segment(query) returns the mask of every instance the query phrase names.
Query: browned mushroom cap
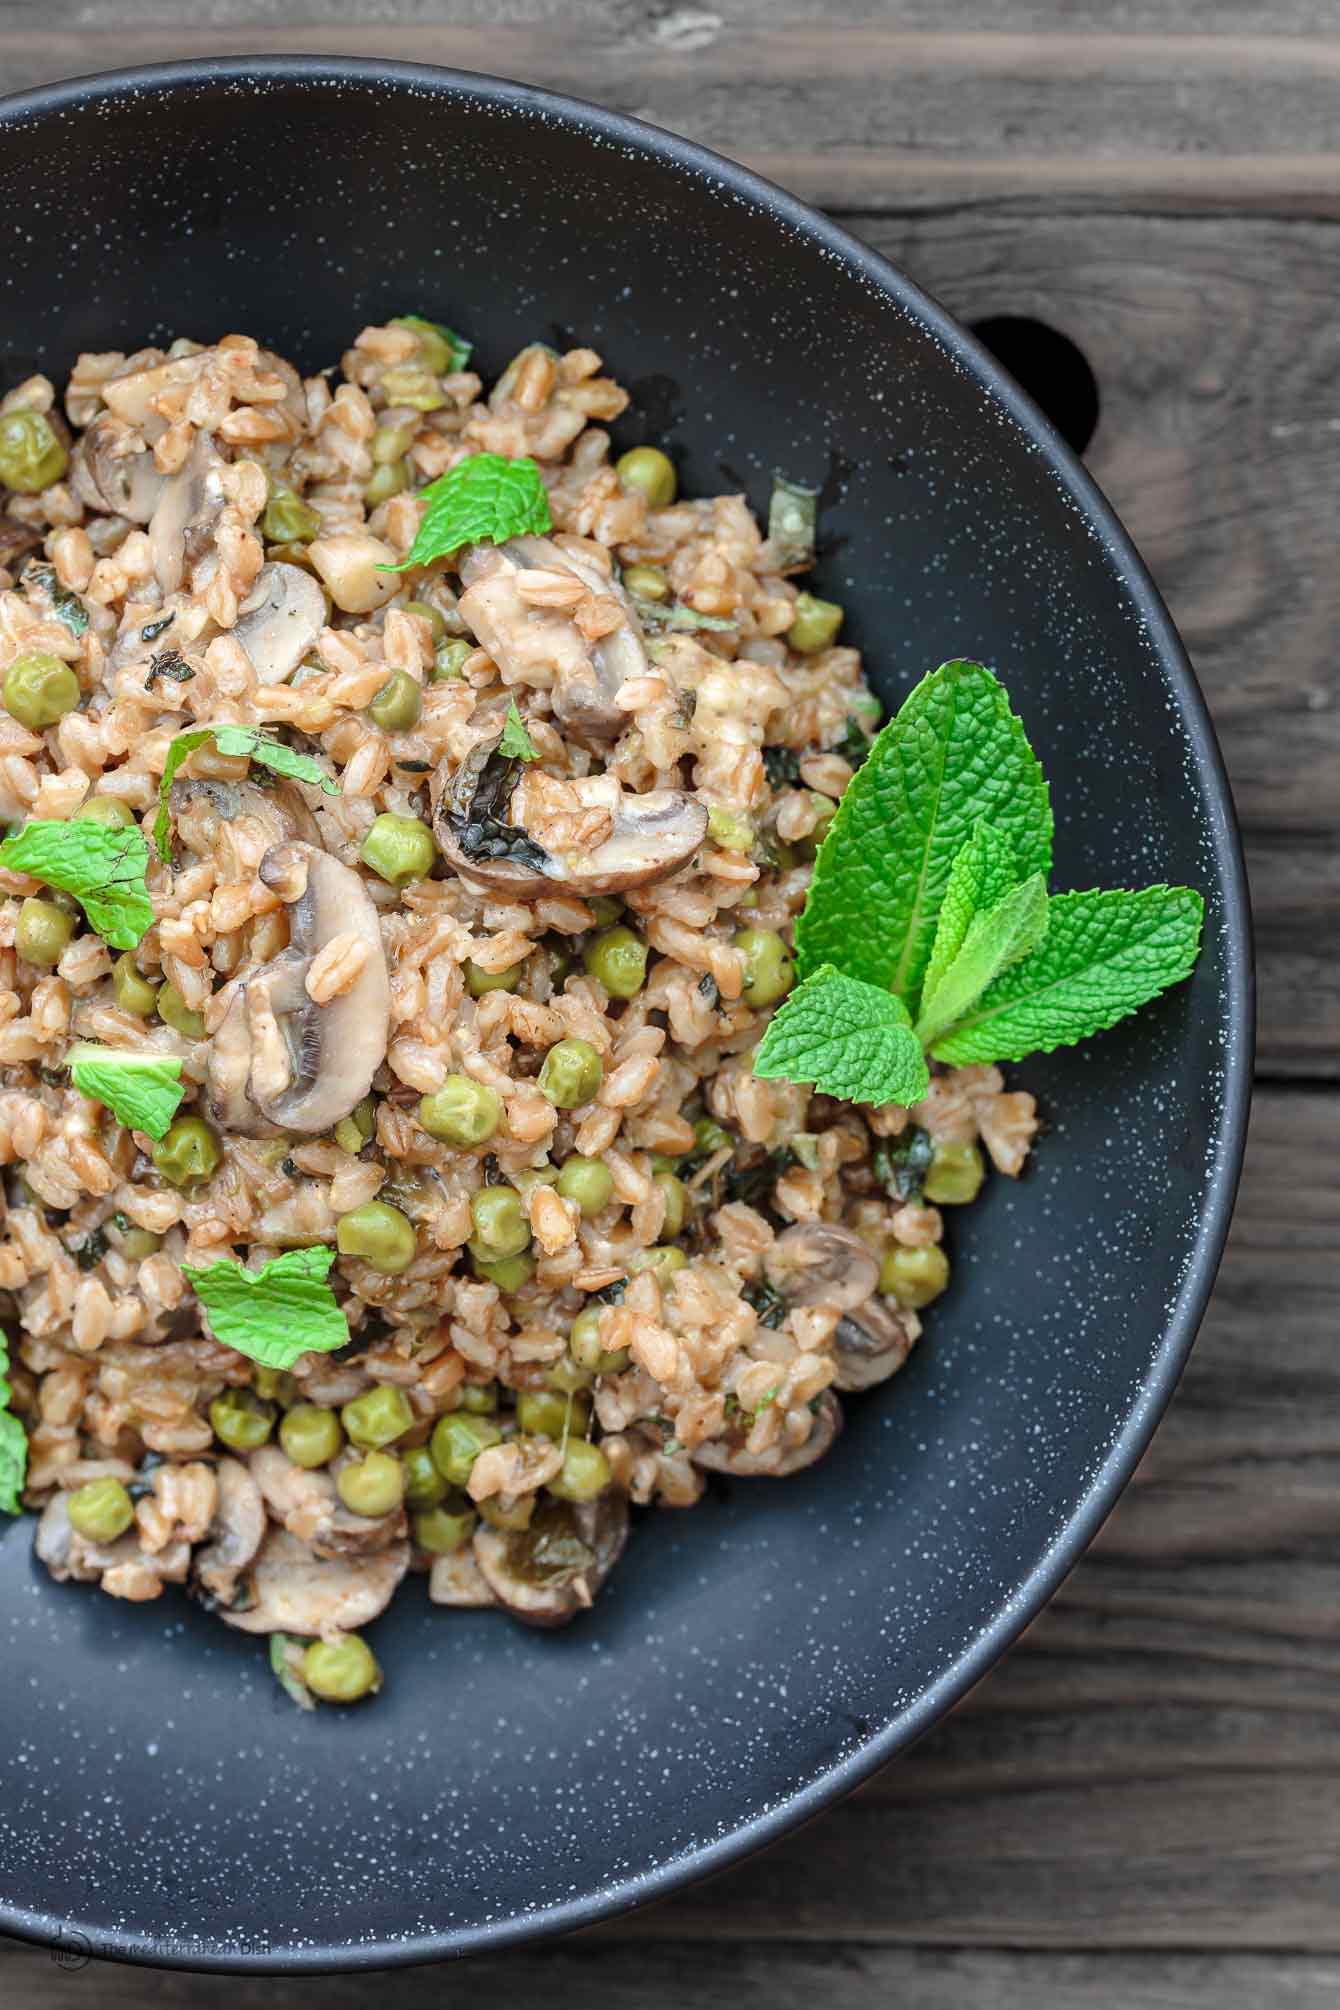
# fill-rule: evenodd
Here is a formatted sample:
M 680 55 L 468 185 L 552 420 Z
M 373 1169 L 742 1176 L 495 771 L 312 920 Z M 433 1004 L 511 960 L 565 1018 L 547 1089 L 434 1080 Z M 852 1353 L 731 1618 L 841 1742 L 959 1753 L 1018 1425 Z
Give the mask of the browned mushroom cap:
M 843 1392 L 862 1392 L 889 1378 L 902 1367 L 922 1329 L 915 1312 L 896 1310 L 874 1295 L 840 1319 L 834 1341 L 834 1357 L 837 1367 L 835 1386 Z
M 787 1477 L 815 1463 L 829 1450 L 842 1428 L 843 1418 L 841 1406 L 829 1390 L 824 1390 L 813 1404 L 813 1420 L 809 1436 L 798 1446 L 779 1441 L 761 1453 L 749 1453 L 740 1436 L 734 1435 L 707 1441 L 695 1448 L 691 1456 L 693 1463 L 702 1469 L 719 1472 L 735 1477 Z
M 497 1602 L 475 1559 L 472 1548 L 466 1546 L 452 1553 L 434 1556 L 429 1571 L 428 1595 L 431 1602 L 460 1609 L 473 1609 L 491 1606 Z
M 627 795 L 612 774 L 582 778 L 568 784 L 589 806 L 607 809 L 614 820 L 610 836 L 588 851 L 562 855 L 552 853 L 507 818 L 517 778 L 516 763 L 498 753 L 500 734 L 475 744 L 441 795 L 434 821 L 434 834 L 445 859 L 469 885 L 520 900 L 537 900 L 561 887 L 582 897 L 612 894 L 657 882 L 687 864 L 706 838 L 708 813 L 702 804 L 674 789 Z
M 178 838 L 200 856 L 212 856 L 222 825 L 234 825 L 244 818 L 254 818 L 272 846 L 294 838 L 319 846 L 319 826 L 296 787 L 283 779 L 264 787 L 249 779 L 235 782 L 189 777 L 172 783 L 169 799 Z
M 190 1562 L 190 1546 L 179 1538 L 153 1554 L 142 1550 L 138 1530 L 134 1525 L 112 1543 L 100 1545 L 79 1534 L 69 1520 L 66 1494 L 56 1494 L 43 1511 L 34 1538 L 35 1553 L 57 1581 L 100 1582 L 104 1592 L 139 1602 L 158 1596 L 165 1582 L 184 1582 Z
M 258 1118 L 282 1131 L 315 1134 L 329 1131 L 366 1096 L 387 1049 L 390 1005 L 389 979 L 376 910 L 358 874 L 315 846 L 294 841 L 270 848 L 261 861 L 259 876 L 290 908 L 290 947 L 239 985 L 211 1044 L 206 1081 L 209 1104 L 220 1123 L 243 1134 L 257 1135 Z M 305 982 L 316 954 L 337 935 L 351 935 L 367 946 L 367 960 L 349 989 L 322 1006 L 308 996 Z
M 242 602 L 232 634 L 248 656 L 261 683 L 280 684 L 292 674 L 314 644 L 326 622 L 326 603 L 320 587 L 313 576 L 296 565 L 272 562 L 262 567 L 248 597 Z
M 100 1573 L 88 1564 L 84 1546 L 69 1520 L 66 1493 L 57 1493 L 45 1506 L 39 1519 L 34 1537 L 34 1552 L 57 1581 L 94 1581 Z
M 569 734 L 602 742 L 617 737 L 629 720 L 615 701 L 625 682 L 648 672 L 648 661 L 636 613 L 621 586 L 593 562 L 540 536 L 511 540 L 499 546 L 477 545 L 462 550 L 457 565 L 465 588 L 459 602 L 460 613 L 474 635 L 510 679 L 526 679 L 537 666 L 554 675 L 553 705 L 556 718 Z M 530 568 L 569 574 L 591 593 L 616 600 L 625 615 L 622 624 L 592 644 L 584 638 L 568 610 L 533 606 L 520 597 L 516 575 Z
M 369 1555 L 354 1557 L 320 1557 L 285 1529 L 271 1527 L 247 1576 L 243 1595 L 247 1601 L 222 1610 L 220 1616 L 231 1626 L 250 1633 L 284 1632 L 326 1637 L 338 1632 L 357 1630 L 378 1616 L 387 1606 L 409 1566 L 409 1543 L 396 1543 Z
M 149 537 L 156 579 L 164 597 L 177 591 L 184 582 L 188 568 L 202 553 L 225 500 L 218 472 L 223 464 L 210 434 L 198 432 L 184 466 L 166 481 L 149 523 Z
M 763 1265 L 768 1284 L 791 1304 L 803 1306 L 826 1304 L 847 1311 L 867 1301 L 878 1283 L 879 1265 L 868 1247 L 853 1231 L 827 1222 L 797 1223 L 778 1236 L 765 1255 Z
M 338 1494 L 333 1473 L 326 1469 L 304 1469 L 291 1462 L 279 1446 L 265 1445 L 251 1455 L 251 1474 L 272 1516 L 320 1556 L 329 1557 L 371 1553 L 405 1537 L 406 1518 L 402 1509 L 375 1518 L 357 1515 L 345 1507 Z
M 139 524 L 147 524 L 153 516 L 168 478 L 157 468 L 152 451 L 144 446 L 138 433 L 112 411 L 100 413 L 78 438 L 71 455 L 70 480 L 75 493 L 94 513 L 109 513 Z
M 216 1469 L 218 1496 L 206 1543 L 195 1552 L 192 1575 L 211 1600 L 226 1607 L 236 1599 L 240 1574 L 252 1564 L 265 1534 L 267 1519 L 261 1492 L 244 1461 L 222 1457 Z
M 629 1516 L 626 1496 L 612 1489 L 594 1501 L 575 1505 L 550 1500 L 537 1509 L 527 1529 L 507 1532 L 481 1524 L 473 1538 L 474 1558 L 488 1587 L 500 1604 L 525 1623 L 544 1628 L 561 1626 L 591 1604 L 621 1554 L 627 1538 Z

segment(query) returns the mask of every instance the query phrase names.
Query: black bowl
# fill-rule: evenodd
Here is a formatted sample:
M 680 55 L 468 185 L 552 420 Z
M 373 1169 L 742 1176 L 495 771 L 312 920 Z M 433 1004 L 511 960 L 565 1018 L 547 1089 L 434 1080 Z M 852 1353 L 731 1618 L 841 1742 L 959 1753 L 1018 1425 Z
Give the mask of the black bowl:
M 269 58 L 185 64 L 45 88 L 0 107 L 4 388 L 40 364 L 58 378 L 78 350 L 245 329 L 310 367 L 332 363 L 360 325 L 411 309 L 443 316 L 473 334 L 489 374 L 532 337 L 591 342 L 636 395 L 619 438 L 667 443 L 689 494 L 743 486 L 759 506 L 775 469 L 828 485 L 820 589 L 843 601 L 881 693 L 893 704 L 930 665 L 963 654 L 998 665 L 1027 723 L 1058 797 L 1058 885 L 1192 882 L 1210 903 L 1206 948 L 1193 982 L 1099 1041 L 1019 1070 L 1051 1118 L 1032 1174 L 1018 1186 L 1000 1178 L 958 1231 L 956 1281 L 897 1382 L 850 1406 L 849 1430 L 825 1463 L 784 1485 L 741 1483 L 688 1516 L 648 1516 L 595 1612 L 560 1636 L 529 1634 L 499 1616 L 432 1613 L 412 1591 L 375 1630 L 389 1685 L 375 1706 L 304 1716 L 277 1689 L 260 1647 L 176 1600 L 135 1608 L 52 1582 L 30 1560 L 30 1522 L 11 1527 L 2 1550 L 7 1682 L 0 1815 L 0 1926 L 28 1936 L 82 1935 L 100 1953 L 199 1967 L 289 1969 L 382 1964 L 482 1949 L 603 1918 L 728 1863 L 815 1813 L 924 1731 L 1001 1653 L 1077 1559 L 1126 1481 L 1172 1390 L 1208 1296 L 1230 1216 L 1250 1088 L 1251 972 L 1247 903 L 1228 790 L 1202 699 L 1165 611 L 1113 514 L 1041 417 L 962 330 L 882 260 L 796 201 L 703 150 L 621 118 L 514 85 L 412 66 Z

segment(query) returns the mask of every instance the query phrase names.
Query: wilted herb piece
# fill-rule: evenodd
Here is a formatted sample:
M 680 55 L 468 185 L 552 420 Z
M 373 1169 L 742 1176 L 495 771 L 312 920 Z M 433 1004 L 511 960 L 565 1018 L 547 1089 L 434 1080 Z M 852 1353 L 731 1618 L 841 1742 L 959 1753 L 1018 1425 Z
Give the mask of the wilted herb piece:
M 11 1515 L 21 1512 L 20 1497 L 27 1473 L 27 1436 L 22 1422 L 9 1408 L 12 1392 L 8 1377 L 10 1365 L 7 1336 L 0 1330 L 0 1510 Z
M 80 637 L 88 630 L 89 616 L 86 607 L 77 594 L 61 584 L 53 566 L 33 563 L 25 569 L 21 584 L 34 586 L 48 597 L 55 616 L 73 636 Z
M 873 1154 L 873 1170 L 891 1197 L 901 1203 L 921 1203 L 923 1196 L 924 1181 L 933 1157 L 934 1143 L 929 1133 L 918 1126 L 911 1126 L 897 1137 L 881 1143 Z
M 799 754 L 793 748 L 781 746 L 765 746 L 762 751 L 762 758 L 768 781 L 773 788 L 796 784 L 799 780 Z
M 755 1282 L 748 1283 L 742 1288 L 741 1295 L 755 1311 L 760 1324 L 774 1330 L 779 1329 L 784 1322 L 787 1312 L 786 1301 L 767 1283 L 761 1279 Z
M 702 613 L 681 603 L 655 603 L 634 597 L 632 603 L 643 629 L 648 632 L 734 631 L 740 625 L 737 620 Z
M 269 1656 L 271 1669 L 286 1694 L 304 1710 L 315 1710 L 316 1704 L 312 1692 L 302 1679 L 290 1657 L 291 1648 L 300 1662 L 305 1642 L 283 1633 L 277 1632 L 270 1635 Z
M 175 617 L 173 614 L 168 614 L 142 626 L 140 633 L 143 643 L 152 643 L 170 627 Z
M 771 494 L 767 535 L 776 568 L 783 572 L 807 569 L 814 561 L 819 490 L 794 483 L 777 474 Z
M 171 648 L 156 653 L 151 659 L 150 666 L 145 678 L 146 692 L 158 678 L 164 678 L 176 682 L 184 682 L 193 679 L 195 673 L 184 661 L 179 651 Z M 148 640 L 148 630 L 143 632 Z M 158 626 L 154 625 L 157 634 Z
M 81 1273 L 94 1270 L 105 1254 L 108 1246 L 106 1235 L 100 1226 L 94 1229 L 78 1244 L 71 1251 Z
M 761 1210 L 767 1206 L 777 1179 L 798 1161 L 790 1147 L 779 1147 L 765 1153 L 761 1159 L 743 1166 L 730 1165 L 725 1171 L 723 1184 L 727 1200 L 740 1202 Z
M 627 1278 L 619 1278 L 591 1294 L 592 1301 L 604 1305 L 617 1305 L 623 1302 L 627 1288 Z

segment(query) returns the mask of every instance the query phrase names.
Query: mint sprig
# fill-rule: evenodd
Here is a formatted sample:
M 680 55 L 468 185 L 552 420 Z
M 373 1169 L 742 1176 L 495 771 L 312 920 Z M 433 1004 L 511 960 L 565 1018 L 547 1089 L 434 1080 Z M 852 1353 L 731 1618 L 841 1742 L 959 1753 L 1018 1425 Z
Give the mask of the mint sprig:
M 7 1336 L 0 1329 L 0 1511 L 14 1516 L 22 1511 L 21 1495 L 27 1472 L 27 1438 L 23 1424 L 9 1407 L 12 1394 L 8 1373 L 10 1367 Z
M 512 700 L 509 704 L 497 751 L 502 756 L 529 762 L 535 761 L 538 757 L 519 712 L 516 702 Z
M 282 776 L 320 787 L 326 794 L 339 794 L 339 786 L 313 757 L 301 753 L 255 727 L 224 723 L 187 730 L 172 739 L 159 788 L 159 807 L 154 826 L 154 842 L 160 858 L 168 863 L 171 845 L 170 790 L 180 768 L 193 752 L 212 739 L 219 753 L 228 756 L 246 756 Z
M 762 1079 L 783 1078 L 841 1099 L 876 1104 L 918 1102 L 927 1092 L 930 1078 L 922 1048 L 912 1028 L 907 1008 L 897 996 L 825 964 L 791 994 L 774 1016 L 754 1057 L 753 1072 Z
M 135 827 L 110 827 L 94 821 L 35 819 L 0 843 L 0 864 L 74 896 L 82 906 L 92 928 L 115 949 L 135 949 L 153 921 L 153 910 L 144 879 L 150 853 L 141 832 Z
M 163 1139 L 185 1095 L 181 1084 L 182 1062 L 176 1057 L 137 1051 L 119 1051 L 92 1043 L 78 1043 L 67 1050 L 65 1058 L 76 1088 L 85 1096 L 104 1105 L 128 1128 L 140 1130 L 156 1140 Z
M 429 564 L 475 542 L 501 543 L 516 537 L 547 534 L 553 526 L 547 494 L 536 462 L 527 456 L 513 460 L 491 453 L 481 453 L 459 463 L 420 492 L 427 506 L 410 552 L 402 562 L 377 568 L 397 573 Z
M 183 1265 L 183 1275 L 207 1312 L 214 1338 L 262 1365 L 286 1372 L 304 1351 L 328 1351 L 348 1343 L 349 1330 L 326 1278 L 336 1253 L 328 1245 L 287 1251 L 254 1272 L 229 1258 L 202 1269 Z
M 996 978 L 1043 942 L 1049 927 L 1049 904 L 1043 875 L 1035 874 L 1005 894 L 995 905 L 977 912 L 970 919 L 961 947 L 932 987 L 926 987 L 915 1033 L 924 1046 L 932 1049 L 939 1036 L 963 1016 Z

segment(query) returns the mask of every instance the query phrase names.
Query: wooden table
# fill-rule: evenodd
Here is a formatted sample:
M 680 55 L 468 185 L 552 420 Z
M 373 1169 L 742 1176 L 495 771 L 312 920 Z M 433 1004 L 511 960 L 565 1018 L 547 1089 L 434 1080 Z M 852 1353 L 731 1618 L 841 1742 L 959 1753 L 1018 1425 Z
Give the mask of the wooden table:
M 1225 0 L 1181 9 L 1177 33 L 1161 0 L 843 0 L 821 10 L 780 0 L 204 0 L 183 29 L 181 0 L 8 0 L 0 20 L 0 88 L 174 55 L 287 50 L 393 55 L 493 70 L 594 98 L 711 143 L 836 212 L 965 318 L 1034 317 L 1078 343 L 1097 377 L 1102 413 L 1087 459 L 1150 561 L 1190 647 L 1214 712 L 1236 789 L 1256 899 L 1262 997 L 1258 1091 L 1247 1175 L 1219 1288 L 1179 1396 L 1140 1474 L 1088 1558 L 1005 1663 L 920 1747 L 802 1835 L 655 1910 L 554 1949 L 397 1981 L 406 2009 L 467 1989 L 477 2010 L 552 1996 L 587 2006 L 914 2005 L 919 2010 L 1329 2010 L 1340 1993 L 1340 1746 L 1340 1332 L 1340 1087 L 1340 682 L 1340 20 L 1334 0 Z M 271 1986 L 112 1969 L 66 1975 L 41 1952 L 9 1947 L 0 1973 L 14 2009 L 139 2003 L 363 2005 L 359 1978 Z

